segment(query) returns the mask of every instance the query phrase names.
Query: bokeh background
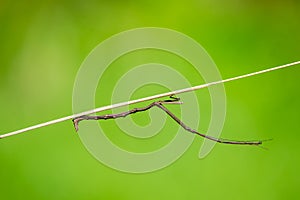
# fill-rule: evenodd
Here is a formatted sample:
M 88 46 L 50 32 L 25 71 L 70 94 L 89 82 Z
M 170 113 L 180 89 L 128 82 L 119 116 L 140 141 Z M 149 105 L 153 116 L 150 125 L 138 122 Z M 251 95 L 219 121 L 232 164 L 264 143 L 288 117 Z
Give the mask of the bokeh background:
M 204 47 L 215 61 L 223 77 L 226 78 L 298 60 L 300 59 L 300 2 L 295 0 L 251 1 L 247 0 L 211 1 L 142 1 L 35 1 L 0 1 L 0 94 L 1 120 L 0 132 L 3 133 L 67 115 L 72 114 L 72 91 L 77 71 L 86 56 L 97 44 L 111 36 L 122 31 L 139 27 L 152 26 L 174 29 L 192 37 Z M 170 166 L 159 171 L 146 174 L 129 174 L 116 171 L 101 164 L 91 156 L 82 144 L 70 121 L 43 128 L 9 138 L 0 141 L 0 199 L 298 199 L 300 180 L 299 170 L 300 164 L 299 126 L 300 98 L 299 90 L 300 80 L 300 65 L 290 68 L 226 84 L 227 104 L 227 116 L 222 137 L 243 139 L 274 138 L 266 144 L 267 150 L 255 147 L 216 145 L 211 154 L 202 160 L 198 159 L 199 148 L 203 140 L 198 137 L 184 155 Z M 165 90 L 156 86 L 147 88 L 136 92 L 133 98 L 145 95 L 147 91 L 153 92 Z M 161 145 L 171 137 L 166 134 L 156 143 L 151 144 L 145 149 Z M 209 122 L 209 108 L 202 108 L 204 125 Z M 136 121 L 142 125 L 149 121 L 147 114 L 142 114 Z M 97 97 L 98 105 L 109 104 L 109 97 L 101 98 Z M 174 123 L 163 130 L 171 133 L 178 128 Z M 192 84 L 202 84 L 190 73 Z M 125 148 L 128 140 L 117 141 Z M 113 84 L 113 79 L 107 79 L 106 85 Z M 127 149 L 137 151 L 137 149 L 129 145 Z M 117 128 L 112 128 L 113 132 L 120 132 Z M 196 94 L 201 96 L 201 90 Z

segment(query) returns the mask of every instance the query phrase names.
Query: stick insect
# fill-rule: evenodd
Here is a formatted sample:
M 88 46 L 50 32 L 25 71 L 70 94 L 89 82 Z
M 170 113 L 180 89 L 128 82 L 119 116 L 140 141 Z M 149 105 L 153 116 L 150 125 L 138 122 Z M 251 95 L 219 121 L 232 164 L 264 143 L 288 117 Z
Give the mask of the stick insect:
M 156 107 L 162 110 L 166 113 L 183 128 L 187 131 L 213 141 L 220 143 L 226 144 L 245 145 L 257 145 L 255 146 L 261 145 L 263 141 L 262 140 L 258 141 L 240 141 L 224 139 L 212 137 L 199 132 L 193 129 L 188 126 L 183 122 L 175 115 L 168 109 L 163 105 L 168 104 L 183 104 L 181 103 L 180 98 L 172 96 L 171 95 L 170 98 L 171 99 L 156 101 L 152 103 L 147 106 L 139 108 L 135 108 L 131 110 L 123 112 L 116 114 L 109 114 L 98 116 L 93 116 L 85 115 L 77 117 L 72 120 L 75 128 L 77 132 L 79 129 L 79 122 L 85 120 L 104 120 L 121 118 L 136 113 L 146 111 L 154 107 Z

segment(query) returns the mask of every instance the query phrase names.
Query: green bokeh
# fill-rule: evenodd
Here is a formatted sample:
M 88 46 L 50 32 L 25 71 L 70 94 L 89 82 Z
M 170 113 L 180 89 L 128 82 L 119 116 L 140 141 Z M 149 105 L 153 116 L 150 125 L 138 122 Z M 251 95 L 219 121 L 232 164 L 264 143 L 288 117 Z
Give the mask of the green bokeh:
M 150 26 L 170 28 L 187 34 L 203 45 L 216 63 L 223 77 L 226 78 L 298 60 L 300 59 L 300 2 L 295 0 L 279 1 L 250 1 L 234 0 L 226 1 L 199 1 L 111 1 L 96 2 L 74 1 L 58 2 L 0 1 L 0 77 L 1 133 L 3 133 L 67 115 L 72 114 L 72 95 L 73 83 L 81 63 L 90 51 L 100 42 L 112 35 L 132 28 Z M 153 173 L 138 175 L 122 173 L 111 169 L 97 162 L 84 148 L 70 121 L 39 129 L 0 141 L 0 161 L 1 199 L 202 199 L 299 199 L 300 176 L 298 175 L 300 166 L 300 129 L 298 125 L 300 108 L 300 66 L 290 68 L 226 84 L 227 104 L 227 117 L 222 137 L 244 139 L 273 138 L 274 140 L 266 144 L 269 150 L 253 147 L 217 145 L 209 156 L 202 160 L 197 159 L 202 138 L 197 138 L 189 150 L 177 161 L 169 167 Z M 210 115 L 203 113 L 204 124 L 208 123 Z M 196 77 L 189 77 L 194 85 L 198 83 Z M 207 91 L 198 91 L 199 96 L 206 95 Z M 176 124 L 167 130 L 176 130 Z M 210 112 L 208 107 L 201 110 Z M 205 126 L 200 125 L 200 129 L 205 130 Z M 98 102 L 101 106 L 107 102 Z M 141 114 L 147 120 L 147 115 Z

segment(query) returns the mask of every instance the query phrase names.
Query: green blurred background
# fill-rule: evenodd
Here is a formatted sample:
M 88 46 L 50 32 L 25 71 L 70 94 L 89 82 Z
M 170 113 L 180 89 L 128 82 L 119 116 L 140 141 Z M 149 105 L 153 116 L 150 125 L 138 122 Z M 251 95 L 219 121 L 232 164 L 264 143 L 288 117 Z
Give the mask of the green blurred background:
M 298 60 L 300 59 L 300 2 L 295 0 L 279 1 L 244 1 L 240 0 L 218 1 L 88 1 L 35 1 L 2 1 L 0 5 L 0 87 L 1 124 L 0 132 L 3 133 L 67 115 L 72 114 L 72 90 L 77 71 L 86 56 L 98 43 L 119 32 L 138 27 L 152 26 L 170 28 L 187 34 L 203 45 L 214 60 L 224 78 L 230 77 Z M 247 199 L 299 199 L 300 175 L 299 115 L 300 107 L 300 66 L 290 68 L 226 84 L 227 104 L 227 116 L 222 137 L 243 139 L 270 138 L 275 139 L 265 145 L 269 150 L 253 147 L 217 145 L 208 157 L 198 160 L 199 148 L 203 140 L 198 137 L 184 155 L 169 167 L 153 173 L 136 175 L 119 172 L 102 165 L 91 156 L 82 144 L 71 123 L 66 122 L 36 130 L 0 141 L 0 199 L 7 199 Z M 179 127 L 173 124 L 169 130 L 174 130 Z M 202 120 L 209 122 L 209 115 Z M 198 81 L 191 77 L 194 85 Z

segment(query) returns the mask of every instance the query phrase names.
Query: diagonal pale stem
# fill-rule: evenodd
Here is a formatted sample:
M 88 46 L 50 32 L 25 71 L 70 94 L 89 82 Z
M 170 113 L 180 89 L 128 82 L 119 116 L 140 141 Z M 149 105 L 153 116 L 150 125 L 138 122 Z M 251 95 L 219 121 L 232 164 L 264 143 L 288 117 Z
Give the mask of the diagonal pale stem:
M 142 98 L 125 102 L 104 106 L 80 113 L 71 115 L 57 119 L 49 121 L 39 124 L 15 131 L 1 135 L 0 134 L 0 139 L 11 136 L 26 132 L 32 130 L 51 125 L 58 123 L 76 118 L 84 115 L 88 115 L 99 112 L 129 105 L 137 103 L 143 102 L 160 98 L 179 94 L 193 91 L 208 87 L 210 86 L 224 83 L 257 75 L 289 67 L 294 66 L 300 64 L 300 61 L 290 63 L 286 64 L 263 70 L 230 78 L 213 82 L 195 86 L 193 87 L 181 89 L 174 91 L 169 92 L 155 95 Z

